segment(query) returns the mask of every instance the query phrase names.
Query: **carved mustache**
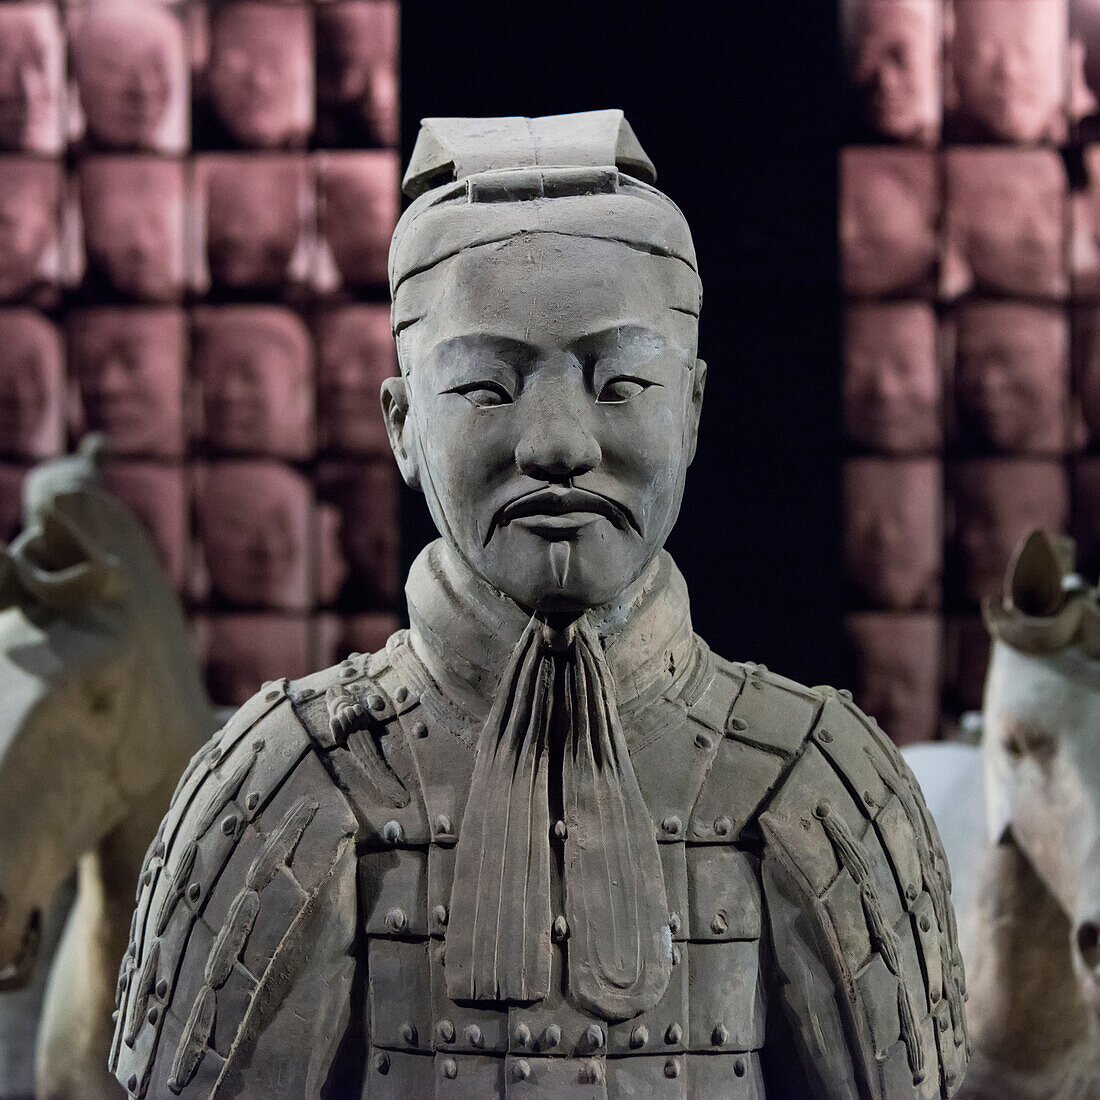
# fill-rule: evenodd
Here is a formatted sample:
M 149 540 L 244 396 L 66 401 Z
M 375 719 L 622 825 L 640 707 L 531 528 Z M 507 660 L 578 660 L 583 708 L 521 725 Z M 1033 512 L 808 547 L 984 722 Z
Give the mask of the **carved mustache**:
M 573 486 L 564 487 L 546 486 L 526 493 L 503 505 L 494 515 L 483 542 L 485 546 L 497 529 L 523 517 L 539 515 L 558 515 L 574 512 L 588 512 L 602 515 L 620 530 L 632 529 L 641 536 L 640 526 L 628 507 L 596 491 Z

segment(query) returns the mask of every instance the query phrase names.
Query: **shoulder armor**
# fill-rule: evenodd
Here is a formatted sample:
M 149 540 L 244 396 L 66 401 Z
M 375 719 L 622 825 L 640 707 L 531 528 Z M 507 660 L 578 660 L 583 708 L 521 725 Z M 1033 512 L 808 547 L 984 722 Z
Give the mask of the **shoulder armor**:
M 819 702 L 801 748 L 758 819 L 764 840 L 762 877 L 786 1007 L 807 1069 L 824 1095 L 857 1095 L 883 1100 L 952 1096 L 961 1082 L 970 1052 L 963 1013 L 965 990 L 945 853 L 916 783 L 897 750 L 882 731 L 850 702 L 848 694 L 821 687 L 805 693 Z
M 146 858 L 140 879 L 129 944 L 121 968 L 110 1067 L 131 1096 L 169 1100 L 173 1096 L 210 1098 L 241 1045 L 259 1029 L 272 973 L 287 977 L 290 956 L 302 948 L 293 934 L 308 918 L 318 894 L 355 832 L 355 819 L 344 797 L 332 785 L 290 703 L 285 679 L 263 687 L 189 763 Z

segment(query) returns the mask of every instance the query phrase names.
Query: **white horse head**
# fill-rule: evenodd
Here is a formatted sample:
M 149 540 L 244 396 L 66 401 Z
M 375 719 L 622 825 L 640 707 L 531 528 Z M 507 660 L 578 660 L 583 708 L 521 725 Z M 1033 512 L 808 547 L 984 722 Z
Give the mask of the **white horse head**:
M 1082 1000 L 1100 1017 L 1100 604 L 1097 591 L 1073 572 L 1073 543 L 1037 530 L 1022 543 L 1009 570 L 1002 600 L 987 600 L 982 611 L 993 641 L 983 705 L 986 800 L 990 842 L 1014 841 L 1064 913 L 1072 930 L 1069 946 Z

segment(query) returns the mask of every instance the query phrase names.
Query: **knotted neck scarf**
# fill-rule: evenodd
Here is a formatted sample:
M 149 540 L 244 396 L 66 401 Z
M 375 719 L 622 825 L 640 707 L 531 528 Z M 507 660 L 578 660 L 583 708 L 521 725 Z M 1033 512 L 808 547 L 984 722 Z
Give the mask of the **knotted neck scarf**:
M 546 998 L 551 984 L 551 909 L 550 880 L 552 809 L 559 799 L 564 829 L 563 877 L 568 938 L 568 985 L 574 999 L 605 1019 L 626 1019 L 658 1003 L 671 973 L 671 939 L 667 898 L 654 827 L 634 774 L 616 704 L 615 685 L 597 635 L 585 616 L 560 633 L 533 616 L 512 651 L 480 737 L 457 853 L 446 950 L 447 990 L 453 1000 L 528 1002 Z

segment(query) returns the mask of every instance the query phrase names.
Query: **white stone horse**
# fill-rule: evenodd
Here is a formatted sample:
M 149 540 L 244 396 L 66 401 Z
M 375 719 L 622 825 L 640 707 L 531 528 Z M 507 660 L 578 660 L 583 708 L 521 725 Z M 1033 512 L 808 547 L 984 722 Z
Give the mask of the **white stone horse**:
M 1022 543 L 1009 570 L 1003 600 L 988 600 L 982 611 L 993 641 L 983 701 L 981 748 L 952 744 L 911 747 L 905 754 L 918 779 L 947 849 L 969 994 L 967 1016 L 975 1055 L 957 1100 L 1098 1100 L 1100 1096 L 1100 604 L 1097 591 L 1073 572 L 1073 543 L 1036 530 Z
M 150 540 L 135 517 L 99 484 L 95 448 L 84 447 L 79 455 L 42 466 L 29 475 L 25 492 L 25 530 L 0 557 L 0 991 L 33 984 L 38 934 L 60 888 L 76 870 L 76 896 L 48 975 L 38 1030 L 33 1089 L 39 1100 L 119 1098 L 120 1089 L 106 1071 L 119 964 L 127 948 L 133 899 L 143 857 L 188 759 L 217 727 L 190 646 L 186 622 Z M 25 1078 L 29 1026 L 37 1014 L 38 998 L 33 990 L 0 996 L 0 1071 L 0 1096 L 28 1095 L 32 1086 Z

